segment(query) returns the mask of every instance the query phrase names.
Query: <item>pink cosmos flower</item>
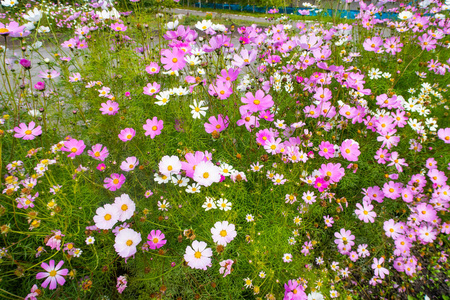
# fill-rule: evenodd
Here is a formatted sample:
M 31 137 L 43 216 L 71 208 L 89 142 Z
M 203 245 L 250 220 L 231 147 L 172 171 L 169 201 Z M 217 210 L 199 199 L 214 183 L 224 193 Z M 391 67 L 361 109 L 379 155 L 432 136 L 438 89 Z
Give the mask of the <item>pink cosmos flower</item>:
M 122 174 L 113 173 L 110 178 L 105 178 L 104 181 L 105 184 L 104 185 L 105 188 L 111 191 L 116 191 L 116 190 L 121 188 L 121 186 L 125 183 L 126 179 L 124 175 Z
M 375 156 L 373 157 L 378 160 L 376 161 L 380 164 L 384 164 L 388 161 L 390 160 L 390 154 L 387 149 L 379 148 L 377 151 Z
M 52 249 L 56 249 L 58 251 L 60 250 L 62 237 L 66 236 L 60 232 L 62 231 L 58 230 L 52 230 L 53 234 L 49 240 L 47 241 L 46 246 L 48 246 Z
M 147 244 L 149 245 L 150 249 L 158 249 L 162 247 L 166 244 L 167 240 L 165 240 L 165 235 L 159 230 L 152 230 L 148 236 L 147 239 L 148 239 Z
M 313 98 L 317 100 L 318 101 L 325 102 L 331 99 L 332 97 L 332 92 L 327 88 L 318 87 L 313 97 Z
M 334 241 L 338 246 L 339 248 L 339 245 L 344 245 L 350 247 L 354 245 L 353 239 L 354 241 L 355 237 L 355 236 L 351 234 L 351 232 L 350 230 L 346 230 L 343 228 L 339 231 L 341 232 L 335 232 L 335 234 L 334 234 L 336 238 Z
M 151 83 L 153 84 L 148 83 L 146 87 L 143 88 L 143 93 L 147 95 L 151 96 L 159 92 L 160 90 L 160 85 L 156 82 Z
M 390 237 L 394 239 L 395 239 L 400 236 L 400 235 L 405 231 L 401 229 L 401 224 L 399 223 L 397 223 L 392 219 L 389 220 L 384 222 L 383 228 L 385 231 L 386 236 Z
M 240 120 L 237 121 L 237 125 L 240 126 L 245 125 L 246 129 L 251 132 L 253 128 L 257 128 L 260 126 L 259 122 L 259 118 L 255 116 L 254 115 L 253 117 L 251 112 L 247 112 L 246 114 L 242 115 Z
M 217 117 L 213 116 L 212 116 L 207 120 L 211 123 L 204 123 L 204 127 L 206 132 L 209 133 L 217 132 L 218 133 L 224 130 L 228 127 L 229 123 L 229 119 L 226 115 L 224 119 L 220 113 Z
M 330 217 L 328 214 L 327 216 L 323 216 L 324 220 L 325 223 L 328 228 L 331 228 L 333 226 L 334 222 L 333 217 Z
M 448 178 L 446 177 L 444 172 L 440 171 L 437 169 L 430 169 L 427 174 L 432 182 L 435 184 L 440 185 L 445 185 Z
M 391 155 L 390 160 L 390 164 L 389 162 L 388 166 L 395 166 L 398 172 L 403 172 L 403 170 L 402 166 L 408 166 L 408 165 L 405 161 L 405 159 L 399 158 L 399 156 L 398 152 L 392 152 Z
M 375 276 L 377 276 L 383 279 L 385 276 L 389 274 L 389 271 L 385 268 L 381 266 L 383 264 L 384 260 L 384 259 L 382 256 L 380 259 L 374 258 L 374 262 L 371 267 L 374 269 Z
M 131 171 L 135 169 L 135 167 L 139 165 L 139 162 L 137 158 L 133 156 L 134 157 L 129 157 L 124 161 L 121 163 L 120 167 L 123 171 L 127 172 Z
M 386 48 L 386 53 L 390 53 L 393 55 L 402 51 L 401 47 L 403 47 L 403 43 L 400 42 L 400 38 L 395 36 L 392 37 L 388 38 L 387 38 L 384 44 L 385 50 Z
M 164 66 L 164 69 L 176 71 L 181 69 L 185 67 L 186 63 L 184 59 L 185 52 L 181 50 L 178 48 L 173 48 L 173 52 L 167 49 L 162 50 L 161 53 L 162 53 L 161 58 L 161 62 Z
M 88 150 L 88 155 L 97 160 L 103 161 L 108 157 L 109 153 L 106 147 L 101 144 L 97 144 L 92 147 L 92 150 Z
M 224 275 L 222 276 L 225 277 L 230 274 L 232 270 L 232 266 L 234 262 L 233 260 L 229 259 L 225 260 L 224 260 L 219 263 L 220 266 L 219 273 Z
M 363 46 L 366 51 L 378 52 L 378 51 L 383 43 L 383 39 L 379 37 L 372 37 L 374 38 L 369 38 L 364 41 Z
M 215 84 L 216 85 L 210 84 L 208 92 L 211 96 L 217 96 L 220 100 L 224 100 L 228 98 L 233 92 L 232 87 L 232 85 L 230 81 L 225 81 L 217 80 Z
M 126 31 L 127 28 L 128 27 L 123 24 L 119 23 L 113 23 L 115 24 L 111 24 L 110 27 L 113 30 L 117 32 L 121 32 Z
M 155 74 L 159 73 L 160 69 L 160 66 L 155 62 L 151 62 L 150 65 L 147 66 L 145 70 L 146 70 L 147 73 L 152 75 Z
M 146 130 L 145 135 L 146 136 L 150 135 L 150 136 L 152 139 L 156 137 L 154 136 L 160 135 L 163 128 L 163 120 L 158 120 L 157 117 L 153 117 L 153 119 L 152 120 L 148 119 L 146 120 L 146 124 L 143 125 L 143 129 Z
M 320 150 L 318 154 L 321 156 L 326 158 L 327 159 L 333 158 L 334 156 L 334 145 L 330 143 L 327 141 L 322 141 L 319 147 Z
M 240 55 L 236 54 L 235 54 L 233 58 L 232 65 L 238 68 L 242 68 L 256 60 L 256 58 L 258 51 L 254 49 L 250 50 L 244 49 L 240 52 Z
M 61 260 L 55 267 L 55 261 L 50 259 L 49 264 L 48 264 L 44 262 L 40 266 L 47 272 L 40 272 L 36 275 L 36 279 L 41 279 L 46 278 L 44 282 L 40 285 L 44 288 L 46 288 L 50 283 L 50 285 L 49 289 L 52 290 L 56 289 L 57 285 L 64 285 L 65 281 L 64 276 L 68 275 L 68 269 L 61 269 L 61 268 L 65 261 Z
M 41 292 L 36 284 L 34 284 L 31 289 L 29 294 L 23 299 L 26 300 L 38 300 L 38 297 L 42 294 L 39 292 Z
M 361 152 L 359 150 L 359 144 L 355 141 L 350 139 L 346 139 L 341 145 L 340 150 L 343 157 L 349 161 L 358 161 L 358 156 L 359 156 Z
M 247 110 L 251 112 L 254 112 L 263 111 L 272 107 L 274 104 L 273 99 L 272 101 L 272 96 L 268 95 L 265 95 L 264 91 L 260 90 L 259 90 L 255 93 L 254 97 L 251 92 L 245 93 L 245 97 L 241 97 L 241 101 L 246 104 L 239 108 L 241 115 L 245 114 Z
M 122 130 L 118 136 L 121 141 L 125 142 L 129 141 L 135 136 L 136 132 L 133 128 L 126 128 Z
M 339 182 L 344 176 L 346 171 L 342 168 L 340 163 L 335 164 L 331 163 L 327 163 L 329 164 L 322 164 L 320 169 L 319 170 L 322 176 L 322 177 L 326 182 L 330 184 Z
M 13 35 L 17 35 L 25 30 L 25 25 L 19 26 L 19 23 L 13 21 L 7 24 L 6 23 L 4 24 L 0 22 L 0 35 L 4 36 Z
M 200 162 L 209 160 L 205 157 L 204 152 L 196 151 L 195 154 L 191 153 L 186 153 L 185 157 L 186 161 L 187 162 L 181 161 L 181 165 L 182 165 L 181 169 L 185 171 L 187 177 L 193 178 L 196 167 Z
M 389 198 L 394 200 L 400 197 L 403 186 L 401 183 L 398 183 L 393 181 L 389 181 L 383 185 L 383 189 L 382 190 L 384 194 L 385 197 Z
M 81 155 L 86 147 L 83 140 L 80 140 L 72 139 L 70 140 L 65 142 L 63 148 L 62 146 L 61 150 L 66 152 L 70 152 L 71 153 L 67 156 L 73 158 L 78 155 Z
M 357 203 L 356 206 L 358 208 L 355 212 L 360 220 L 365 221 L 363 222 L 367 223 L 369 222 L 374 223 L 374 218 L 375 218 L 377 214 L 373 211 L 373 205 L 370 204 L 364 201 L 363 200 L 363 204 Z
M 436 41 L 433 37 L 434 36 L 429 35 L 426 33 L 421 36 L 418 37 L 419 43 L 423 51 L 424 50 L 429 51 L 436 48 L 437 39 Z
M 45 71 L 40 71 L 38 77 L 43 78 L 52 79 L 56 78 L 60 76 L 60 73 L 55 70 L 47 70 Z
M 110 115 L 114 115 L 118 112 L 119 108 L 119 104 L 117 102 L 109 100 L 108 99 L 106 103 L 102 103 L 101 106 L 100 111 L 104 114 Z
M 420 221 L 424 221 L 430 223 L 436 218 L 437 218 L 437 213 L 435 209 L 434 209 L 432 205 L 425 203 L 420 203 L 416 208 L 417 214 Z
M 439 138 L 445 142 L 446 143 L 450 143 L 450 128 L 444 128 L 446 129 L 440 128 L 437 133 Z
M 22 138 L 25 140 L 32 140 L 36 137 L 42 134 L 41 126 L 39 126 L 35 127 L 35 122 L 31 121 L 28 126 L 24 123 L 19 124 L 19 127 L 15 127 L 14 130 L 17 133 L 13 136 L 17 138 Z

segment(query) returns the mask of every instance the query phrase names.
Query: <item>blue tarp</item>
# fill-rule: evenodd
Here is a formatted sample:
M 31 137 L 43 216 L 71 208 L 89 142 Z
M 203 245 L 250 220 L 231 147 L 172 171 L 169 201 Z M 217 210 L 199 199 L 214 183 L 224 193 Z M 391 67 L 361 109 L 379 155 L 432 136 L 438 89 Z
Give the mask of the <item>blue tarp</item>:
M 331 16 L 336 15 L 342 18 L 350 19 L 354 19 L 359 14 L 359 10 L 339 10 L 336 12 L 330 9 L 318 13 L 316 9 L 305 8 L 283 7 L 279 7 L 279 13 L 293 14 L 300 15 L 299 10 L 309 11 L 309 16 L 316 16 L 320 14 L 324 16 Z M 202 3 L 201 6 L 203 8 L 220 9 L 224 9 L 237 11 L 241 11 L 261 13 L 265 13 L 270 8 L 247 5 L 243 7 L 240 5 L 235 4 L 209 3 Z M 376 13 L 376 18 L 381 19 L 393 19 L 397 18 L 397 14 L 389 12 L 383 12 L 381 15 Z M 195 7 L 200 7 L 200 3 L 194 3 Z

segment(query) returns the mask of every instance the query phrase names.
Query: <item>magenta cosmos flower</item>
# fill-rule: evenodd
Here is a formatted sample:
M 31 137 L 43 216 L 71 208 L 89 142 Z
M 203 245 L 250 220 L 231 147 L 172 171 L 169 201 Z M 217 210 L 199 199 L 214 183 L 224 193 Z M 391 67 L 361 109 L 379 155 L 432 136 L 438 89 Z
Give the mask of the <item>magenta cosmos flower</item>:
M 67 156 L 73 158 L 78 155 L 81 155 L 85 148 L 86 147 L 83 140 L 80 140 L 72 139 L 70 140 L 65 142 L 63 148 L 62 146 L 61 150 L 66 152 L 70 152 L 71 153 Z
M 146 124 L 143 125 L 143 129 L 146 130 L 145 134 L 147 137 L 149 134 L 152 139 L 156 137 L 154 136 L 160 135 L 163 128 L 163 120 L 158 120 L 157 117 L 153 117 L 153 119 L 152 120 L 148 119 L 146 120 Z
M 122 174 L 113 173 L 110 178 L 105 178 L 104 183 L 105 183 L 104 186 L 105 188 L 111 191 L 115 191 L 118 189 L 120 189 L 123 184 L 126 180 L 125 176 Z
M 22 138 L 25 140 L 32 140 L 37 136 L 38 136 L 42 134 L 41 126 L 39 126 L 35 127 L 35 122 L 31 121 L 28 126 L 24 123 L 19 124 L 19 127 L 15 127 L 14 130 L 17 133 L 13 136 L 17 138 Z
M 274 105 L 274 103 L 271 96 L 269 95 L 265 95 L 263 90 L 259 90 L 255 93 L 254 97 L 251 92 L 246 93 L 245 95 L 246 96 L 241 98 L 241 101 L 246 104 L 244 105 L 239 108 L 241 115 L 243 115 L 247 110 L 253 112 L 263 111 L 270 108 Z
M 152 230 L 148 236 L 147 239 L 148 239 L 147 244 L 149 245 L 150 249 L 158 249 L 162 247 L 166 244 L 165 235 L 159 230 Z
M 129 141 L 135 136 L 136 132 L 133 128 L 126 128 L 122 130 L 118 136 L 121 141 L 125 142 Z
M 110 115 L 114 115 L 118 112 L 119 108 L 119 104 L 116 102 L 109 100 L 105 103 L 102 103 L 101 106 L 100 111 L 104 114 Z
M 163 65 L 164 69 L 176 71 L 182 69 L 186 65 L 186 61 L 184 59 L 185 52 L 181 50 L 178 48 L 173 48 L 173 52 L 168 49 L 166 49 L 162 50 L 161 62 L 164 66 Z
M 211 123 L 204 123 L 205 130 L 207 133 L 220 132 L 224 130 L 228 127 L 229 123 L 229 119 L 227 115 L 224 119 L 220 113 L 217 117 L 213 116 L 212 116 L 207 120 Z
M 44 288 L 45 288 L 50 284 L 49 290 L 53 290 L 57 288 L 57 284 L 62 285 L 64 285 L 65 281 L 64 276 L 68 275 L 68 269 L 61 269 L 61 268 L 65 261 L 61 260 L 55 267 L 55 261 L 50 259 L 49 264 L 48 264 L 44 262 L 40 266 L 47 272 L 41 272 L 36 275 L 36 279 L 41 279 L 46 278 L 44 282 L 40 285 Z

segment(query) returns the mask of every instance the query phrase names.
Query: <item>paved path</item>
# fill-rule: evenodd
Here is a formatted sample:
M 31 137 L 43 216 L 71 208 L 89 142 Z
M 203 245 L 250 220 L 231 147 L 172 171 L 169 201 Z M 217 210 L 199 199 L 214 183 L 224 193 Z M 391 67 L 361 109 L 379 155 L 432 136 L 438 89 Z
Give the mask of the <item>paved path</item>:
M 229 18 L 234 20 L 238 20 L 253 21 L 259 23 L 268 23 L 266 24 L 272 23 L 265 18 L 248 16 L 246 15 L 240 15 L 229 13 L 220 13 L 212 11 L 211 11 L 207 13 L 211 13 L 215 18 L 219 13 L 223 18 Z M 200 16 L 205 17 L 207 12 L 187 9 L 171 9 L 167 10 L 175 14 L 180 14 L 187 15 L 188 13 L 191 15 L 196 15 Z

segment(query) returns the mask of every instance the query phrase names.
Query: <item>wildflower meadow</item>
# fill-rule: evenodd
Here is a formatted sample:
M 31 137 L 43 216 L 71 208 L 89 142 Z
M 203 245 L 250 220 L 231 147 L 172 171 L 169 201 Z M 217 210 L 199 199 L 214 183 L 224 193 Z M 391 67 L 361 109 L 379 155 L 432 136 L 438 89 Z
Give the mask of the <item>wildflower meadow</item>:
M 450 299 L 449 233 L 450 177 L 450 2 L 441 0 L 401 1 L 345 1 L 360 7 L 355 19 L 336 18 L 321 22 L 304 14 L 284 15 L 274 6 L 264 24 L 220 18 L 175 15 L 171 9 L 181 5 L 173 0 L 133 0 L 45 1 L 1 0 L 0 19 L 0 299 L 277 299 L 294 300 L 353 299 Z M 304 2 L 302 10 L 314 5 Z

